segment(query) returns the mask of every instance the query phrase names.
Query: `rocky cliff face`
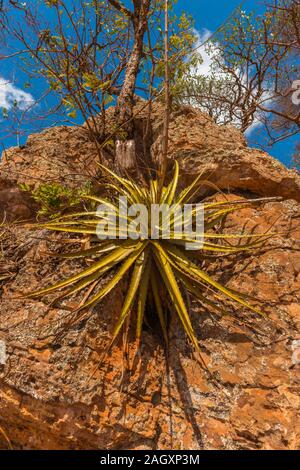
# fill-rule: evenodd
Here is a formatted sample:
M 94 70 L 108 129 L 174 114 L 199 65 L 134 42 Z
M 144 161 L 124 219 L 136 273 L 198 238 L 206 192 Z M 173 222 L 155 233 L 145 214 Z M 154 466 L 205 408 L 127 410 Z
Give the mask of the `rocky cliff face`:
M 234 317 L 225 317 L 217 321 L 209 310 L 191 302 L 193 320 L 210 373 L 202 369 L 175 318 L 171 320 L 167 373 L 166 361 L 160 338 L 150 328 L 144 331 L 141 357 L 135 356 L 135 343 L 131 341 L 129 350 L 125 356 L 121 343 L 116 346 L 100 367 L 99 362 L 111 332 L 126 286 L 122 285 L 87 319 L 61 336 L 62 327 L 67 324 L 73 304 L 71 299 L 61 309 L 44 301 L 22 300 L 18 293 L 46 285 L 76 269 L 78 262 L 62 261 L 52 255 L 59 253 L 59 240 L 76 243 L 63 235 L 30 232 L 24 227 L 11 225 L 1 238 L 0 276 L 6 276 L 0 285 L 0 448 L 51 449 L 168 449 L 296 449 L 300 447 L 299 421 L 300 267 L 300 181 L 298 176 L 264 153 L 248 149 L 241 134 L 234 128 L 216 126 L 207 116 L 188 108 L 176 111 L 172 117 L 170 156 L 179 160 L 182 170 L 182 184 L 200 171 L 226 191 L 228 197 L 281 195 L 284 200 L 244 209 L 228 218 L 224 230 L 236 231 L 245 228 L 264 231 L 272 227 L 277 234 L 267 247 L 252 255 L 222 258 L 208 263 L 207 269 L 230 287 L 242 290 L 263 300 L 269 321 L 238 309 Z M 57 180 L 73 185 L 90 178 L 90 173 L 97 173 L 97 155 L 83 129 L 60 127 L 32 136 L 24 148 L 8 150 L 0 165 L 0 208 L 12 219 L 33 217 L 35 208 L 30 200 L 25 200 L 17 185 L 20 181 L 35 184 L 44 179 Z M 160 145 L 161 120 L 159 107 L 154 109 L 151 119 L 151 151 L 154 156 Z M 143 110 L 138 119 L 137 127 L 142 135 L 148 116 Z

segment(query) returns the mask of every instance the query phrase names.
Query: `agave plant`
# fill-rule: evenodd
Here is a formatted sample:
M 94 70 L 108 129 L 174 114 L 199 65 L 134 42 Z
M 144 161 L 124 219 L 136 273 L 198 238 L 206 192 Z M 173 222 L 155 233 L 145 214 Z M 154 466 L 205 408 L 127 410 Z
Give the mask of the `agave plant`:
M 81 212 L 66 215 L 38 226 L 53 231 L 59 231 L 75 234 L 90 235 L 90 248 L 62 256 L 72 259 L 80 258 L 88 259 L 91 264 L 76 274 L 54 285 L 30 294 L 32 298 L 62 290 L 61 299 L 80 292 L 84 294 L 74 312 L 73 323 L 89 315 L 90 309 L 100 302 L 125 278 L 128 283 L 128 288 L 124 303 L 112 335 L 112 342 L 116 339 L 127 319 L 135 322 L 137 340 L 141 338 L 146 306 L 149 302 L 153 302 L 164 338 L 168 342 L 167 323 L 167 311 L 171 309 L 176 312 L 188 337 L 195 348 L 199 347 L 185 300 L 184 288 L 204 305 L 222 312 L 219 302 L 221 298 L 234 302 L 258 314 L 262 314 L 259 309 L 249 303 L 244 295 L 222 285 L 207 274 L 201 266 L 201 262 L 207 254 L 220 255 L 233 254 L 255 249 L 267 240 L 272 234 L 255 235 L 247 233 L 230 234 L 218 233 L 214 228 L 219 226 L 226 216 L 252 201 L 234 201 L 204 202 L 204 243 L 200 250 L 185 250 L 185 242 L 190 241 L 183 235 L 177 236 L 175 215 L 172 219 L 169 239 L 120 239 L 121 227 L 118 236 L 110 240 L 99 240 L 99 221 L 102 216 L 95 208 L 95 204 L 104 204 L 122 217 L 116 201 L 120 195 L 126 197 L 131 204 L 143 204 L 149 207 L 153 204 L 164 203 L 177 207 L 195 201 L 203 185 L 212 185 L 202 180 L 200 175 L 184 190 L 178 191 L 179 169 L 175 161 L 175 172 L 169 184 L 160 189 L 157 180 L 151 178 L 148 187 L 141 187 L 132 180 L 118 176 L 108 169 L 103 167 L 107 175 L 107 181 L 104 185 L 109 195 L 103 198 L 96 196 L 83 196 L 92 206 Z M 107 233 L 113 237 L 114 233 Z

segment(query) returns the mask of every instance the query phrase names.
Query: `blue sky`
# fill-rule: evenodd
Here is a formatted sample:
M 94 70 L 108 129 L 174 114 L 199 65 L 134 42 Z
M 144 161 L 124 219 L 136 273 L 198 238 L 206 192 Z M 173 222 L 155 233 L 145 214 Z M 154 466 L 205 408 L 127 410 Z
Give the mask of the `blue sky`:
M 0 61 L 0 107 L 11 108 L 14 99 L 18 100 L 21 106 L 26 107 L 30 101 L 31 97 L 36 98 L 41 95 L 44 89 L 44 84 L 40 81 L 36 79 L 31 80 L 32 84 L 30 88 L 26 88 L 27 77 L 22 71 L 20 60 L 17 58 L 12 61 Z M 235 0 L 226 1 L 214 0 L 178 0 L 176 8 L 179 14 L 183 9 L 194 16 L 196 29 L 201 33 L 206 29 L 213 32 L 228 18 L 235 8 L 241 5 L 241 1 Z M 21 138 L 21 144 L 26 141 L 27 134 L 34 130 L 40 129 L 53 124 L 53 119 L 46 118 L 47 110 L 54 101 L 48 99 L 41 102 L 34 112 L 34 125 L 29 122 L 26 125 L 26 131 Z M 269 153 L 274 156 L 287 165 L 291 165 L 291 157 L 295 145 L 299 140 L 299 136 L 294 137 L 279 143 L 268 149 Z M 3 120 L 0 123 L 0 154 L 3 146 L 7 148 L 12 145 L 16 145 L 16 137 L 7 125 L 7 121 Z M 262 12 L 264 7 L 262 0 L 245 0 L 242 4 L 243 10 Z M 249 144 L 255 141 L 263 140 L 263 134 L 261 129 L 252 132 L 249 138 Z M 37 120 L 39 115 L 43 116 L 42 119 Z

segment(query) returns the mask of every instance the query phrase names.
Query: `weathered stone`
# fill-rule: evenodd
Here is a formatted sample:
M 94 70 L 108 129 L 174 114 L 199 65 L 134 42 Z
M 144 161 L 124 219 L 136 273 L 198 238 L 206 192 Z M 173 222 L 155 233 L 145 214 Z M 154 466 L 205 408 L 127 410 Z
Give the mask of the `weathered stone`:
M 0 179 L 0 217 L 1 223 L 3 220 L 8 221 L 25 221 L 32 218 L 35 213 L 36 206 L 33 200 L 27 193 L 23 192 L 20 188 L 10 181 Z
M 9 437 L 13 448 L 55 449 L 104 448 L 136 448 L 243 449 L 294 449 L 299 447 L 298 427 L 300 366 L 293 364 L 292 341 L 299 337 L 299 316 L 296 307 L 299 301 L 300 284 L 294 267 L 299 261 L 299 252 L 293 250 L 296 241 L 293 228 L 288 236 L 278 235 L 269 248 L 246 258 L 223 259 L 206 268 L 230 286 L 267 300 L 265 309 L 272 319 L 270 322 L 238 310 L 236 319 L 227 317 L 215 323 L 204 309 L 197 305 L 193 305 L 193 320 L 211 376 L 206 373 L 192 355 L 184 334 L 176 318 L 171 322 L 169 359 L 170 377 L 167 381 L 163 350 L 156 334 L 150 331 L 144 332 L 142 356 L 140 364 L 135 358 L 135 344 L 131 343 L 129 354 L 130 374 L 127 370 L 121 344 L 117 345 L 100 367 L 99 362 L 121 305 L 122 294 L 116 292 L 92 315 L 75 327 L 69 329 L 61 340 L 54 340 L 55 336 L 67 323 L 69 310 L 49 307 L 42 301 L 16 300 L 16 293 L 48 284 L 62 275 L 66 276 L 77 266 L 54 261 L 48 252 L 58 246 L 56 235 L 51 241 L 38 241 L 30 236 L 26 230 L 19 228 L 5 249 L 5 255 L 19 266 L 15 276 L 4 284 L 1 299 L 1 341 L 5 341 L 7 358 L 2 374 L 0 389 L 1 414 L 0 425 Z M 283 203 L 271 203 L 248 212 L 250 226 L 254 220 L 259 221 L 259 230 L 266 230 L 275 214 L 284 214 L 275 229 L 279 234 L 288 227 L 299 228 L 299 204 L 288 201 Z M 239 230 L 246 220 L 235 215 L 228 219 L 228 227 Z M 4 437 L 0 437 L 4 449 L 7 444 Z
M 232 126 L 217 126 L 210 117 L 190 107 L 184 107 L 172 113 L 170 129 L 169 159 L 177 158 L 181 167 L 181 182 L 183 186 L 202 171 L 204 177 L 213 182 L 221 189 L 228 191 L 233 190 L 250 191 L 261 196 L 279 196 L 300 201 L 300 175 L 295 171 L 289 170 L 277 160 L 260 150 L 248 148 L 244 137 L 239 130 Z M 0 170 L 0 176 L 14 183 L 29 183 L 37 186 L 43 182 L 56 181 L 72 186 L 89 180 L 98 173 L 99 154 L 93 141 L 89 136 L 86 127 L 73 127 L 62 126 L 49 129 L 41 133 L 30 136 L 25 146 L 18 148 L 12 148 L 3 152 Z M 149 122 L 149 110 L 141 99 L 135 107 L 136 145 L 138 162 L 144 153 L 143 147 L 151 148 L 152 159 L 156 161 L 161 151 L 161 143 L 164 113 L 162 105 L 157 103 L 153 105 Z M 113 151 L 103 149 L 101 158 L 104 163 L 115 165 Z M 108 129 L 114 129 L 114 108 L 110 108 L 107 113 L 106 122 Z M 144 155 L 145 165 L 150 165 L 148 155 Z
M 206 309 L 195 303 L 191 305 L 192 321 L 200 341 L 203 358 L 208 365 L 209 373 L 203 369 L 197 355 L 193 353 L 177 318 L 171 317 L 167 375 L 165 354 L 158 333 L 148 328 L 143 333 L 143 345 L 140 357 L 136 355 L 136 345 L 131 337 L 127 356 L 120 341 L 100 364 L 120 308 L 126 285 L 122 285 L 103 303 L 77 325 L 68 328 L 70 313 L 77 300 L 70 298 L 62 307 L 50 303 L 54 298 L 30 300 L 19 297 L 20 292 L 31 291 L 54 282 L 79 268 L 80 262 L 63 261 L 52 256 L 67 236 L 43 232 L 31 233 L 24 227 L 12 226 L 2 241 L 3 265 L 10 266 L 11 277 L 0 283 L 0 341 L 5 344 L 6 360 L 0 367 L 0 431 L 0 448 L 8 448 L 7 436 L 14 449 L 299 449 L 300 367 L 294 360 L 296 342 L 300 337 L 299 301 L 300 297 L 300 213 L 297 177 L 271 158 L 248 149 L 238 131 L 233 128 L 215 126 L 209 118 L 190 110 L 173 114 L 170 155 L 175 155 L 180 161 L 188 178 L 202 168 L 202 163 L 224 167 L 223 175 L 219 172 L 218 182 L 230 180 L 240 194 L 229 193 L 226 197 L 233 200 L 241 197 L 242 190 L 270 196 L 281 194 L 289 199 L 244 209 L 228 217 L 224 230 L 230 232 L 246 230 L 262 233 L 270 229 L 277 234 L 264 249 L 245 256 L 226 257 L 207 261 L 205 268 L 212 276 L 232 288 L 240 290 L 263 301 L 268 320 L 241 309 L 218 320 Z M 54 155 L 48 168 L 55 177 L 64 178 L 73 152 L 83 155 L 75 143 L 76 129 L 60 128 L 32 137 L 22 163 L 13 159 L 25 150 L 11 150 L 9 161 L 5 159 L 0 165 L 1 169 L 15 168 L 19 175 L 14 182 L 33 182 L 36 175 L 45 175 L 41 158 L 43 146 L 56 145 L 64 159 L 63 175 L 56 166 Z M 156 109 L 152 119 L 153 142 L 158 142 L 161 128 L 160 113 Z M 195 155 L 188 170 L 187 142 Z M 278 174 L 291 178 L 288 188 Z M 67 156 L 64 145 L 73 139 Z M 25 166 L 32 176 L 25 177 Z

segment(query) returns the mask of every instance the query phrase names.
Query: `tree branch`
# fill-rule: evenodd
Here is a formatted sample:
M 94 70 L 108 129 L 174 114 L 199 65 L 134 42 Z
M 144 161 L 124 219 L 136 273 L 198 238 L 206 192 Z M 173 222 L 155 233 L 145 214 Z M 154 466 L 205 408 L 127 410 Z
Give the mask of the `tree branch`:
M 128 9 L 118 0 L 108 0 L 108 1 L 114 8 L 123 13 L 131 19 L 133 19 L 133 13 Z

